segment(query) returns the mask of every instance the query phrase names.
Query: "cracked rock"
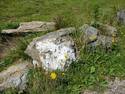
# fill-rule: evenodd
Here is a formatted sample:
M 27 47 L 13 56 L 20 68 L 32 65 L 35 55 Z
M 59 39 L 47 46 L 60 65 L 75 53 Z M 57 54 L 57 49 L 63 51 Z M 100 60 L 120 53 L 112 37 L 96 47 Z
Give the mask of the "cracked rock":
M 32 57 L 34 66 L 43 67 L 45 70 L 50 71 L 58 69 L 63 71 L 64 70 L 76 59 L 75 49 L 74 45 L 74 41 L 72 39 L 69 35 L 71 33 L 75 31 L 75 28 L 64 28 L 66 29 L 61 29 L 57 31 L 49 33 L 45 35 L 35 39 L 29 44 L 25 52 L 26 53 L 30 56 Z

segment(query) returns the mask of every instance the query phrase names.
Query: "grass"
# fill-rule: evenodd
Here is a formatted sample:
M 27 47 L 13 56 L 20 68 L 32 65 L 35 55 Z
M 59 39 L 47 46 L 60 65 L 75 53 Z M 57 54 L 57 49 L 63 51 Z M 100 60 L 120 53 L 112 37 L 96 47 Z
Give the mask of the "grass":
M 124 43 L 125 37 L 125 27 L 124 25 L 120 25 L 117 23 L 116 16 L 116 12 L 120 9 L 125 8 L 125 1 L 123 0 L 67 0 L 14 0 L 1 0 L 0 3 L 0 29 L 8 29 L 17 28 L 19 24 L 18 25 L 19 22 L 28 21 L 38 20 L 43 21 L 55 21 L 57 24 L 57 29 L 64 27 L 66 27 L 73 26 L 78 27 L 86 23 L 91 24 L 92 22 L 94 26 L 97 27 L 96 21 L 97 22 L 106 23 L 115 26 L 118 30 L 118 34 L 119 40 L 117 44 L 113 45 L 112 50 L 111 52 L 104 49 L 98 48 L 94 50 L 86 46 L 85 47 L 82 39 L 82 35 L 78 32 L 74 32 L 76 33 L 72 36 L 76 43 L 77 47 L 80 52 L 79 60 L 76 61 L 72 63 L 68 70 L 64 72 L 65 76 L 61 76 L 62 72 L 58 71 L 59 70 L 55 71 L 57 75 L 57 79 L 53 80 L 50 77 L 50 73 L 46 74 L 45 74 L 44 70 L 40 69 L 34 69 L 30 70 L 28 77 L 29 81 L 28 86 L 25 92 L 23 93 L 32 94 L 80 94 L 80 92 L 86 89 L 92 89 L 96 88 L 97 91 L 103 91 L 107 86 L 107 78 L 113 79 L 116 77 L 123 79 L 125 78 L 125 58 L 124 60 L 125 54 L 125 47 Z M 21 58 L 25 60 L 30 59 L 24 52 L 29 42 L 31 42 L 33 38 L 37 37 L 38 36 L 44 35 L 46 33 L 34 33 L 32 34 L 28 34 L 21 38 L 19 44 L 18 43 L 16 49 L 12 50 L 0 63 L 0 71 L 1 71 L 10 65 L 16 60 L 20 58 Z M 17 94 L 18 90 L 8 89 L 10 90 L 6 90 L 3 94 Z
M 8 23 L 0 24 L 0 33 L 1 31 L 1 30 L 6 29 L 15 29 L 19 27 L 19 23 L 15 22 L 6 22 Z

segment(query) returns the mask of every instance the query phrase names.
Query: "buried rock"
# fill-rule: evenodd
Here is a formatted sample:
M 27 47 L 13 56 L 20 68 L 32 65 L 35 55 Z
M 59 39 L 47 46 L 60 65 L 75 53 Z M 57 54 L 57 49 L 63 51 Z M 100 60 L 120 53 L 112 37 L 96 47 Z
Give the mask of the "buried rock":
M 0 73 L 0 91 L 2 91 L 9 88 L 17 88 L 21 90 L 24 90 L 26 88 L 27 78 L 28 71 L 30 67 L 29 62 L 24 61 L 26 62 L 22 63 L 21 62 L 23 61 L 16 62 L 19 63 L 14 65 L 13 65 L 8 68 L 5 70 L 1 72 Z
M 86 24 L 79 28 L 80 31 L 84 33 L 83 37 L 84 36 L 83 42 L 88 44 L 90 47 L 94 47 L 101 46 L 104 48 L 111 48 L 112 44 L 117 42 L 117 29 L 115 27 L 107 25 L 108 24 L 103 24 L 99 23 L 99 28 L 97 29 L 94 27 L 90 26 Z
M 117 12 L 117 18 L 119 22 L 125 24 L 125 10 L 121 10 Z
M 107 36 L 102 35 L 98 36 L 96 41 L 90 43 L 90 44 L 92 47 L 101 46 L 105 48 L 111 48 L 113 40 L 113 38 L 108 36 Z
M 61 29 L 57 31 L 49 33 L 45 35 L 35 39 L 29 44 L 25 52 L 26 53 L 30 56 L 32 57 L 34 66 L 36 66 L 43 67 L 45 70 L 50 71 L 58 69 L 63 71 L 64 70 L 76 59 L 75 49 L 74 45 L 74 41 L 72 39 L 69 35 L 71 33 L 75 31 L 75 28 L 64 28 L 66 29 Z
M 56 30 L 56 23 L 52 22 L 47 22 L 37 21 L 34 21 L 30 22 L 26 22 L 20 23 L 20 26 L 16 29 L 12 29 L 4 30 L 3 29 L 1 33 L 5 33 L 9 34 L 13 33 L 17 33 L 30 32 L 34 32 L 47 31 L 51 31 Z

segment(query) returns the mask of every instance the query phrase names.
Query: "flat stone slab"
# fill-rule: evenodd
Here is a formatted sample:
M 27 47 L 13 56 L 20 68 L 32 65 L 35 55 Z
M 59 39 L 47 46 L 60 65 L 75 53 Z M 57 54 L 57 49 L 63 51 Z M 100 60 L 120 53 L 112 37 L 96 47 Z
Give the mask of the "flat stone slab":
M 31 32 L 36 32 L 47 31 L 51 31 L 56 30 L 56 23 L 54 22 L 47 22 L 37 21 L 34 21 L 30 22 L 24 22 L 20 23 L 19 27 L 16 29 L 12 29 L 2 30 L 1 34 L 2 33 L 8 33 L 6 34 L 14 33 L 18 33 Z

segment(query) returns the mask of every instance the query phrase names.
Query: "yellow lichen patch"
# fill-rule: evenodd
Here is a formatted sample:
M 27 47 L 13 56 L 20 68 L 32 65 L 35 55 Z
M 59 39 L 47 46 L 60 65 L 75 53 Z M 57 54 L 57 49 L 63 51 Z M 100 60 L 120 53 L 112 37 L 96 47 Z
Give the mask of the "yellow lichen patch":
M 68 58 L 68 54 L 66 52 L 64 55 L 65 60 L 69 59 Z
M 50 77 L 53 81 L 54 80 L 57 78 L 57 74 L 55 72 L 51 72 Z
M 112 43 L 115 43 L 116 41 L 115 37 L 112 37 Z
M 92 35 L 88 38 L 92 41 L 93 41 L 97 39 L 97 36 L 96 35 Z

